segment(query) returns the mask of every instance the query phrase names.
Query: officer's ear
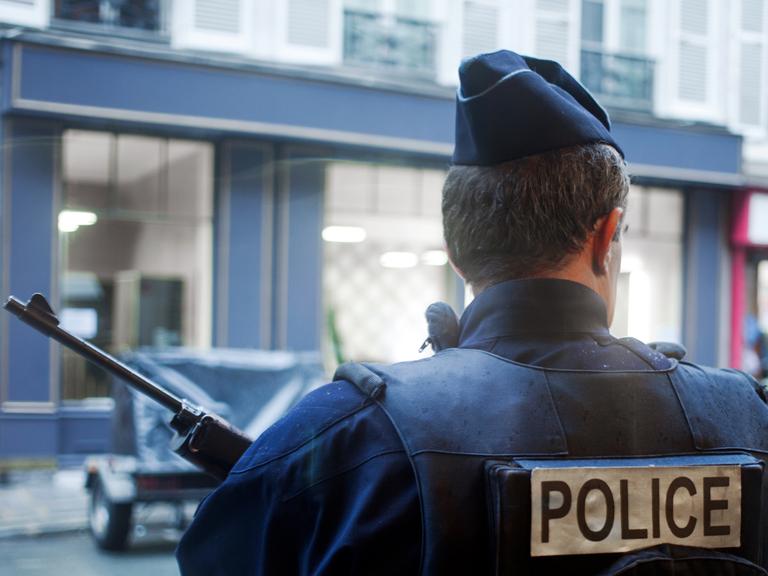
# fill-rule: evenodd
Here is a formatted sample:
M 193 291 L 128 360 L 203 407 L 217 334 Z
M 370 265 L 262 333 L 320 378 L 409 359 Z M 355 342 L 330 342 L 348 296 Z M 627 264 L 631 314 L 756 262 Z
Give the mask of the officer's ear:
M 592 246 L 593 268 L 595 274 L 600 275 L 607 274 L 611 258 L 611 254 L 612 243 L 620 240 L 620 225 L 622 220 L 623 212 L 622 208 L 617 207 L 596 222 L 595 226 Z

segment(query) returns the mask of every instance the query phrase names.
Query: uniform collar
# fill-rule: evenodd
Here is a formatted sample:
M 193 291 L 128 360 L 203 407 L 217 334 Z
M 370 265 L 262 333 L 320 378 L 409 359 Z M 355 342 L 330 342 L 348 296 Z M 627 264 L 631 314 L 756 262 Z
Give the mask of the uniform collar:
M 507 281 L 491 286 L 479 294 L 463 313 L 460 322 L 460 347 L 469 346 L 490 339 L 508 336 L 519 336 L 526 333 L 548 334 L 585 333 L 608 335 L 607 314 L 604 302 L 598 294 L 584 285 L 570 281 L 555 279 L 526 279 Z

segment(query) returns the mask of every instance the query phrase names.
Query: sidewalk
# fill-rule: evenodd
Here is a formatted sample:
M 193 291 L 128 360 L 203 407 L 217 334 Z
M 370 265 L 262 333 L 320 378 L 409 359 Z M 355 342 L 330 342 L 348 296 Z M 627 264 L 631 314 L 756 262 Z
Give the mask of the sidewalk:
M 88 496 L 84 486 L 84 472 L 82 468 L 77 469 L 17 471 L 9 473 L 9 483 L 0 485 L 0 538 L 24 535 L 35 535 L 83 529 L 87 527 L 87 512 Z

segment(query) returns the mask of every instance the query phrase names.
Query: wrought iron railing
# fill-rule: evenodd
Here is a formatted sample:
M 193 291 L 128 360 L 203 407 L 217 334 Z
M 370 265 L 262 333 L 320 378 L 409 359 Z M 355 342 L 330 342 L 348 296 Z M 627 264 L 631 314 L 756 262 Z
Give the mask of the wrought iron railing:
M 346 10 L 344 16 L 344 63 L 351 66 L 373 67 L 428 77 L 434 77 L 436 68 L 437 36 L 437 25 L 431 22 L 374 13 Z
M 58 24 L 87 26 L 96 31 L 126 33 L 136 33 L 144 35 L 155 35 L 165 33 L 164 13 L 166 0 L 54 0 L 53 17 Z
M 590 50 L 581 50 L 581 81 L 606 106 L 650 112 L 653 108 L 654 64 L 652 60 L 642 57 L 608 53 Z

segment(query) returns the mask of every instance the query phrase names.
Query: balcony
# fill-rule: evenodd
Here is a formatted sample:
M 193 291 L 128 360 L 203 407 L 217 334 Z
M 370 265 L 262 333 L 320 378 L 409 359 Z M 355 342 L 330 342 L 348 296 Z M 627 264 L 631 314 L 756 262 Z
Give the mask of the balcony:
M 614 54 L 590 50 L 581 50 L 581 81 L 598 99 L 601 103 L 609 107 L 626 109 L 651 113 L 653 105 L 654 61 L 642 57 Z
M 348 10 L 344 14 L 344 42 L 343 49 L 345 65 L 369 68 L 376 68 L 399 73 L 431 79 L 435 76 L 437 43 L 437 26 L 429 22 L 388 15 Z
M 54 0 L 53 17 L 56 25 L 95 33 L 110 34 L 156 38 L 165 34 L 165 17 L 166 0 Z

